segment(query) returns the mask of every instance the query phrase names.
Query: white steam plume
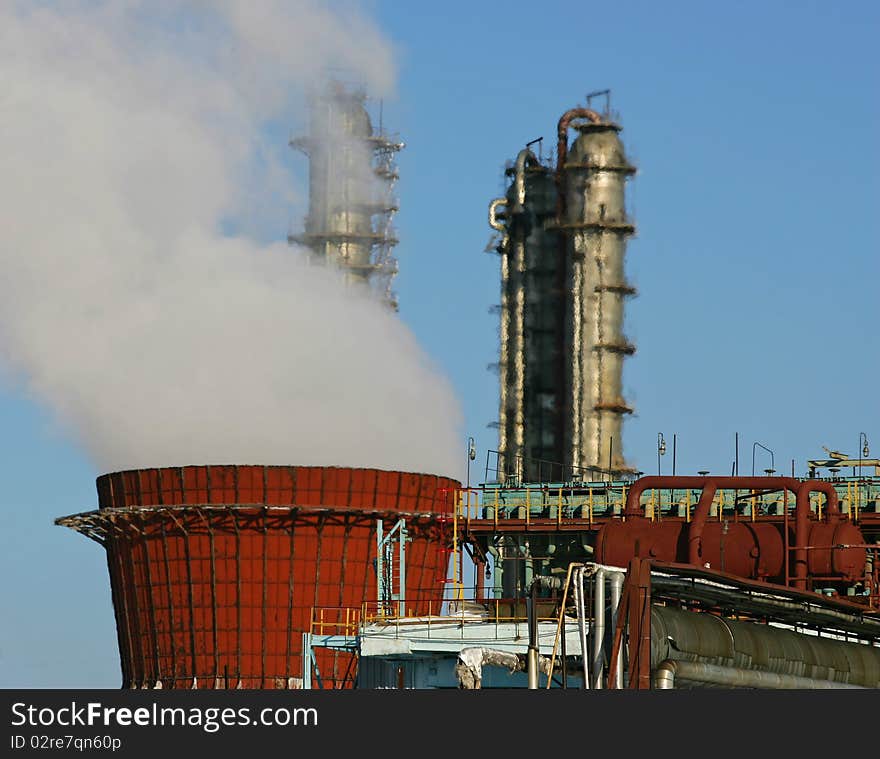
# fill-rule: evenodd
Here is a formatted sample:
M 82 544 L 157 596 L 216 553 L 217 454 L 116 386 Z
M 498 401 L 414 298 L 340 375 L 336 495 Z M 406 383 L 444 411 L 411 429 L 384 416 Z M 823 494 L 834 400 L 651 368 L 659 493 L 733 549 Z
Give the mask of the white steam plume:
M 291 98 L 330 65 L 359 71 L 372 95 L 389 94 L 393 81 L 390 46 L 368 21 L 348 8 L 336 15 L 319 2 L 127 2 L 0 5 L 0 169 L 0 349 L 7 371 L 79 438 L 101 470 L 200 463 L 306 464 L 368 466 L 458 475 L 460 412 L 449 383 L 434 369 L 400 319 L 372 299 L 343 288 L 334 271 L 307 265 L 303 254 L 282 243 L 264 243 L 222 230 L 245 229 L 256 215 L 275 220 L 275 238 L 287 232 L 282 187 L 293 181 L 277 160 L 264 126 L 290 118 Z

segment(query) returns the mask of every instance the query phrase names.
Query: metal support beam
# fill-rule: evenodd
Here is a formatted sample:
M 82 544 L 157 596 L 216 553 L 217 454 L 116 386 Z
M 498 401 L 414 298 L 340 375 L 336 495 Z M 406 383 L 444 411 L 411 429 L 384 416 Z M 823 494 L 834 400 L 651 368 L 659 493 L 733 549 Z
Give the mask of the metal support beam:
M 376 524 L 377 556 L 376 560 L 377 586 L 378 599 L 382 603 L 390 604 L 396 601 L 397 605 L 396 613 L 401 617 L 405 616 L 406 563 L 405 558 L 406 544 L 408 537 L 405 519 L 401 519 L 385 534 L 383 520 L 377 518 Z M 397 592 L 394 588 L 394 578 L 395 562 L 394 547 L 397 543 L 397 553 L 396 562 L 398 573 Z

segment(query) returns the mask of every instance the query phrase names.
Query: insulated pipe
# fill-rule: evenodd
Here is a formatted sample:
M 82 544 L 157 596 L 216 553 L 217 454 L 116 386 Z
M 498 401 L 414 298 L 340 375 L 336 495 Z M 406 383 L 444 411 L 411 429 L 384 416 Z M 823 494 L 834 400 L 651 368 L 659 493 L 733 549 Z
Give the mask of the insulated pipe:
M 527 652 L 527 666 L 528 688 L 533 690 L 538 689 L 538 676 L 537 667 L 538 645 L 538 634 L 537 629 L 538 625 L 537 614 L 538 582 L 532 581 L 529 586 L 528 617 L 529 641 Z
M 654 675 L 654 689 L 673 689 L 676 675 L 686 680 L 730 688 L 736 687 L 766 689 L 865 689 L 860 686 L 850 684 L 757 670 L 748 670 L 705 663 L 666 659 L 658 666 Z
M 507 235 L 506 227 L 503 222 L 499 221 L 497 217 L 499 206 L 506 206 L 508 202 L 506 198 L 496 198 L 490 202 L 488 214 L 488 222 L 490 227 L 502 233 L 502 237 L 501 246 L 506 245 L 508 236 Z
M 552 590 L 561 588 L 562 584 L 560 579 L 552 576 L 536 575 L 529 584 L 528 613 L 529 644 L 527 651 L 527 663 L 528 689 L 538 689 L 539 650 L 537 606 L 538 596 L 538 588 L 542 586 Z M 548 670 L 548 681 L 552 674 L 552 670 Z
M 625 572 L 611 572 L 611 610 L 612 630 L 616 628 L 623 583 L 625 578 Z M 613 678 L 613 685 L 615 689 L 623 689 L 623 657 L 618 655 L 614 672 L 608 675 Z
M 594 605 L 592 633 L 593 637 L 593 689 L 603 689 L 602 679 L 604 664 L 605 612 L 605 584 L 606 578 L 610 578 L 611 582 L 612 600 L 610 612 L 612 621 L 612 625 L 616 624 L 616 615 L 620 601 L 622 585 L 625 577 L 625 571 L 599 565 L 594 565 Z M 615 687 L 622 688 L 622 658 L 618 658 L 615 674 L 609 673 L 609 677 L 614 677 Z
M 799 589 L 805 590 L 807 586 L 808 563 L 806 546 L 808 545 L 809 537 L 810 493 L 815 492 L 824 493 L 827 499 L 826 514 L 828 518 L 840 519 L 841 515 L 838 498 L 836 491 L 831 483 L 812 480 L 807 480 L 800 483 L 796 499 L 795 530 L 795 571 L 794 586 Z
M 584 571 L 583 567 L 577 567 L 574 571 L 572 579 L 574 588 L 575 606 L 578 619 L 578 626 L 583 667 L 584 688 L 589 690 L 591 685 L 589 675 L 589 656 L 587 650 L 586 614 L 585 609 L 583 586 L 583 579 Z
M 593 680 L 593 689 L 602 689 L 603 661 L 603 649 L 605 626 L 605 578 L 606 574 L 604 569 L 598 569 L 594 575 L 593 592 L 593 623 L 591 632 L 593 637 L 593 662 L 592 666 Z
M 525 182 L 525 172 L 526 164 L 538 165 L 538 160 L 531 151 L 526 148 L 519 152 L 515 161 L 515 181 L 514 183 L 515 191 L 514 195 L 515 203 L 511 211 L 513 213 L 523 213 L 526 195 Z
M 826 608 L 817 608 L 815 602 L 800 597 L 796 600 L 788 601 L 763 597 L 760 602 L 762 607 L 788 613 L 809 613 L 813 618 L 821 614 L 821 622 L 828 625 L 833 625 L 836 621 L 853 623 L 854 613 L 848 613 Z M 727 602 L 736 601 L 736 593 L 748 592 L 756 589 L 757 582 L 746 580 L 743 584 L 745 590 L 737 589 L 720 589 L 711 595 L 713 600 Z M 880 622 L 865 618 L 860 621 L 865 627 L 865 635 L 880 635 Z M 681 587 L 663 581 L 671 578 L 667 577 L 652 579 L 652 583 L 676 589 Z M 737 578 L 741 583 L 743 578 Z

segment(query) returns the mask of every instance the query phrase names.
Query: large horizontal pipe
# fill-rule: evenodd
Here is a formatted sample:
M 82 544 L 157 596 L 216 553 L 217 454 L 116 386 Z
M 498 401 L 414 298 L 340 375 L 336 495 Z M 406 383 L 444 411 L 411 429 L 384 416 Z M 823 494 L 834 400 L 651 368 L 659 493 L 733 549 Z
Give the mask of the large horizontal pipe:
M 709 484 L 721 489 L 757 489 L 761 490 L 786 489 L 796 493 L 801 484 L 799 480 L 789 477 L 713 477 L 691 476 L 647 476 L 639 479 L 629 488 L 624 514 L 629 517 L 641 515 L 640 498 L 645 491 L 652 489 L 687 489 L 702 490 Z M 698 517 L 695 512 L 694 521 Z M 710 498 L 707 504 L 712 502 Z
M 875 688 L 880 687 L 880 648 L 872 645 L 801 633 L 791 629 L 662 606 L 653 606 L 651 610 L 651 667 L 670 659 L 783 674 Z
M 780 689 L 865 689 L 861 686 L 758 670 L 750 670 L 698 662 L 692 662 L 677 660 L 665 660 L 656 668 L 654 676 L 654 688 L 659 689 L 673 689 L 676 676 L 685 680 L 729 688 Z

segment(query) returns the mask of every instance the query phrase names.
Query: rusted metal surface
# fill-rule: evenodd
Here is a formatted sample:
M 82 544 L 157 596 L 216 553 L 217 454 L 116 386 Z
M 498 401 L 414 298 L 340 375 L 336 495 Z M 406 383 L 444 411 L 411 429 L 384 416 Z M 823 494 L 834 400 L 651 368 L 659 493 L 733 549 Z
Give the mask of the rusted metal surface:
M 809 576 L 848 582 L 863 578 L 867 555 L 861 530 L 841 514 L 837 494 L 832 483 L 812 480 L 801 481 L 787 477 L 644 477 L 635 482 L 628 493 L 624 513 L 627 521 L 609 521 L 600 530 L 597 539 L 597 560 L 617 565 L 635 553 L 647 558 L 709 566 L 741 576 L 783 582 L 788 578 L 786 554 L 787 514 L 774 524 L 742 521 L 709 521 L 710 509 L 718 489 L 763 492 L 787 490 L 795 494 L 794 586 L 806 590 Z M 644 518 L 640 501 L 642 494 L 649 489 L 681 489 L 701 491 L 690 524 L 670 521 L 654 522 Z M 820 492 L 827 498 L 822 521 L 816 518 L 810 507 L 810 494 Z M 807 544 L 819 548 L 808 552 Z
M 408 530 L 406 588 L 408 612 L 425 613 L 424 602 L 443 593 L 451 528 L 452 496 L 461 483 L 432 475 L 364 469 L 307 467 L 203 466 L 118 472 L 97 478 L 100 510 L 56 520 L 101 542 L 107 550 L 119 642 L 124 687 L 203 688 L 288 688 L 301 674 L 301 635 L 310 628 L 312 606 L 358 606 L 376 596 L 374 568 L 377 518 L 406 518 Z M 351 669 L 350 653 L 321 651 L 317 663 L 325 687 L 341 687 Z
M 628 680 L 630 689 L 650 689 L 651 682 L 651 562 L 634 557 L 630 562 L 623 594 L 627 595 L 629 653 Z

